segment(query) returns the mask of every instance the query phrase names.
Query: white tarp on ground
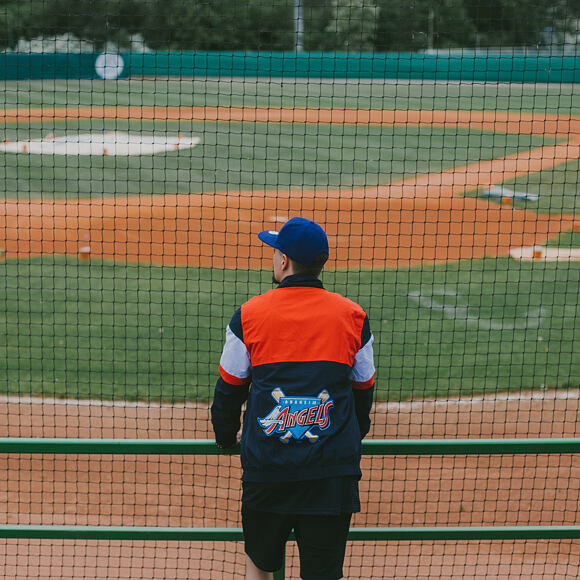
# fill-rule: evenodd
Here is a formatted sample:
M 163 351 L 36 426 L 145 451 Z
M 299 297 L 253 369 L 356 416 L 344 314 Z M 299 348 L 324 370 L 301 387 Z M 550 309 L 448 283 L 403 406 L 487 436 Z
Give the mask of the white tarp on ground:
M 112 131 L 113 132 L 97 133 L 71 134 L 57 137 L 51 134 L 41 139 L 14 142 L 6 141 L 0 143 L 0 151 L 12 153 L 45 154 L 50 155 L 107 155 L 118 156 L 141 155 L 151 155 L 157 153 L 191 148 L 199 144 L 200 139 L 195 137 L 143 135 Z
M 518 192 L 510 189 L 503 186 L 494 186 L 488 189 L 487 189 L 482 192 L 482 197 L 497 198 L 507 198 L 515 200 L 537 202 L 539 199 L 539 195 L 525 192 Z
M 580 248 L 554 248 L 550 247 L 534 246 L 535 247 L 518 248 L 514 248 L 510 250 L 511 257 L 519 260 L 556 261 L 580 261 Z

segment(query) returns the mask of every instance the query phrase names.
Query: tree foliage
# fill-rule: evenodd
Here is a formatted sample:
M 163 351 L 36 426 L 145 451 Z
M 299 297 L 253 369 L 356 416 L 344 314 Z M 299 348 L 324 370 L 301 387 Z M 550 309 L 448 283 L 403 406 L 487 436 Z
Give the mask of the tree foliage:
M 295 45 L 295 6 L 298 0 L 0 0 L 0 48 L 14 47 L 19 40 L 68 33 L 93 42 L 98 49 L 108 42 L 127 47 L 131 35 L 139 33 L 150 48 L 161 50 L 292 50 Z M 580 0 L 436 0 L 300 0 L 304 27 L 304 50 L 371 51 L 414 51 L 434 48 L 514 47 L 540 45 L 550 38 L 561 42 L 566 32 L 576 32 L 580 15 Z
M 336 50 L 355 51 L 372 51 L 374 47 L 376 24 L 379 10 L 373 0 L 331 0 L 330 20 L 323 32 L 335 38 Z
M 154 49 L 219 50 L 289 50 L 293 47 L 294 39 L 293 5 L 291 0 L 213 0 L 148 0 L 148 10 L 141 32 L 147 45 Z

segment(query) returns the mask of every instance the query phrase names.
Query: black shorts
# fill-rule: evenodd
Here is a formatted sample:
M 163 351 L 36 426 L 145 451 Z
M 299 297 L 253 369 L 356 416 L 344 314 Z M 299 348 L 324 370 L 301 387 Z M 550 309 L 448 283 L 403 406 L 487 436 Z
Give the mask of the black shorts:
M 242 519 L 246 553 L 259 569 L 270 572 L 278 571 L 283 565 L 285 543 L 293 529 L 295 535 L 300 557 L 301 578 L 307 580 L 336 580 L 343 577 L 342 570 L 351 517 L 351 513 L 336 515 L 316 515 L 282 514 L 257 511 L 242 504 Z

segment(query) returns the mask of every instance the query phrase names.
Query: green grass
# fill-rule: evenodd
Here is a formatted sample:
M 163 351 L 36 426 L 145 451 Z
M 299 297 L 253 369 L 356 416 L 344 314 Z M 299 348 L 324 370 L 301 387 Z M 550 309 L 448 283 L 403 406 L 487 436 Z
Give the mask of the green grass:
M 251 296 L 271 287 L 269 272 L 163 267 L 78 261 L 74 258 L 46 257 L 36 259 L 0 262 L 0 393 L 101 399 L 169 401 L 204 400 L 211 396 L 226 324 L 234 309 Z M 393 270 L 325 272 L 324 284 L 360 302 L 369 313 L 376 340 L 377 379 L 380 397 L 393 400 L 550 387 L 580 387 L 580 308 L 578 298 L 580 263 L 521 262 L 501 258 Z M 191 150 L 148 157 L 78 157 L 3 155 L 0 161 L 0 197 L 49 199 L 132 194 L 227 191 L 250 189 L 371 186 L 554 143 L 549 139 L 442 128 L 163 121 L 94 120 L 3 124 L 1 137 L 13 139 L 91 130 L 116 130 L 191 134 L 202 137 L 201 145 Z M 482 83 L 348 82 L 232 79 L 156 80 L 131 79 L 124 81 L 25 81 L 2 84 L 0 107 L 115 105 L 284 107 L 519 111 L 570 116 L 580 114 L 580 85 L 515 85 Z M 506 187 L 540 194 L 540 201 L 515 204 L 537 212 L 579 213 L 578 176 L 580 164 L 576 161 L 506 183 Z M 568 231 L 549 243 L 579 248 L 579 236 Z
M 567 231 L 552 239 L 547 242 L 546 245 L 547 247 L 568 248 L 580 248 L 580 232 Z
M 242 280 L 256 280 L 259 275 L 236 272 L 78 262 L 73 259 L 51 257 L 27 261 L 4 262 L 0 266 L 0 312 L 1 390 L 10 393 L 43 394 L 52 396 L 132 400 L 161 400 L 197 399 L 201 391 L 206 397 L 208 384 L 214 376 L 227 321 L 225 317 L 241 299 L 239 293 L 243 288 L 258 292 L 258 283 L 244 284 Z
M 270 272 L 217 270 L 83 262 L 70 258 L 48 257 L 24 261 L 4 261 L 0 266 L 0 391 L 12 394 L 86 398 L 167 401 L 202 400 L 209 398 L 215 380 L 226 325 L 235 308 L 252 295 L 270 289 Z M 550 387 L 580 386 L 580 360 L 572 355 L 580 351 L 580 307 L 578 303 L 580 263 L 528 263 L 507 259 L 484 259 L 429 267 L 381 271 L 343 271 L 323 273 L 325 285 L 360 302 L 369 314 L 376 341 L 377 378 L 380 398 L 400 399 Z
M 580 361 L 576 355 L 580 348 L 580 306 L 578 302 L 578 285 L 580 281 L 580 263 L 529 263 L 503 258 L 450 263 L 438 266 L 361 274 L 358 299 L 366 308 L 378 332 L 379 385 L 384 396 L 390 399 L 446 396 L 451 394 L 482 393 L 548 387 L 580 386 Z
M 516 153 L 554 141 L 527 135 L 499 134 L 452 128 L 422 127 L 392 127 L 315 124 L 301 124 L 159 121 L 97 120 L 68 122 L 21 123 L 6 127 L 1 138 L 11 141 L 40 138 L 48 133 L 107 131 L 113 130 L 149 133 L 159 131 L 175 135 L 179 133 L 201 137 L 202 143 L 193 149 L 148 156 L 69 156 L 0 154 L 0 194 L 8 198 L 66 198 L 142 194 L 187 193 L 281 188 L 356 187 L 380 185 L 425 173 L 444 171 L 454 166 Z
M 0 107 L 76 106 L 91 105 L 178 106 L 237 106 L 378 109 L 493 110 L 536 111 L 549 114 L 580 115 L 580 85 L 520 85 L 485 83 L 439 83 L 410 81 L 406 79 L 365 81 L 286 79 L 200 79 L 130 79 L 118 81 L 70 80 L 21 81 L 4 83 L 0 99 Z

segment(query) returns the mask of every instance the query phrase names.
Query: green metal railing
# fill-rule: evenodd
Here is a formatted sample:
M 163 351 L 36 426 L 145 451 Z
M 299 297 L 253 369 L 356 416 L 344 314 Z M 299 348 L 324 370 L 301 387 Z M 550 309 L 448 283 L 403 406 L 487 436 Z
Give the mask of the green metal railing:
M 91 454 L 212 455 L 237 454 L 239 449 L 225 450 L 218 449 L 213 440 L 143 439 L 11 438 L 0 438 L 0 453 L 39 454 Z M 369 440 L 363 442 L 363 455 L 467 455 L 500 454 L 580 454 L 580 438 L 528 438 L 524 439 L 419 439 Z M 104 540 L 227 541 L 243 541 L 242 529 L 237 528 L 138 527 L 92 526 L 33 526 L 7 525 L 0 527 L 0 538 Z M 580 539 L 580 525 L 550 526 L 395 527 L 351 528 L 349 536 L 350 541 L 497 540 L 538 539 Z M 278 580 L 284 579 L 284 568 L 274 576 Z
M 239 454 L 239 448 L 224 450 L 217 447 L 214 440 L 181 439 L 90 439 L 68 438 L 0 438 L 0 453 L 65 454 L 133 454 L 184 455 L 232 455 Z M 469 455 L 492 454 L 545 454 L 558 453 L 573 454 L 580 453 L 580 438 L 527 438 L 523 439 L 402 439 L 384 440 L 374 439 L 363 441 L 362 449 L 363 455 Z

